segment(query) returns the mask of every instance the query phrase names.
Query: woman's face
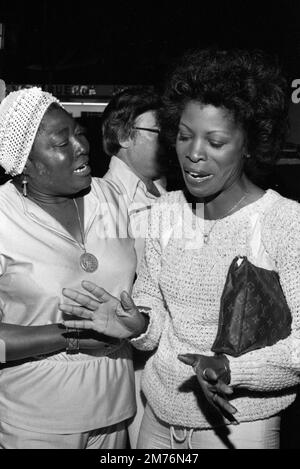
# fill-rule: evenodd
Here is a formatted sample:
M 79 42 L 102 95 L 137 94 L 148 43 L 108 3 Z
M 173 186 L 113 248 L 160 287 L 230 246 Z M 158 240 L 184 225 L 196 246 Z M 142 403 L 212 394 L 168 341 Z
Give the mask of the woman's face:
M 245 151 L 245 138 L 243 130 L 235 124 L 229 112 L 224 109 L 191 101 L 185 107 L 181 116 L 176 142 L 176 149 L 186 186 L 189 192 L 195 197 L 201 199 L 212 196 L 224 191 L 239 181 L 243 171 L 243 155 Z
M 75 194 L 89 187 L 91 180 L 91 170 L 88 164 L 89 156 L 89 144 L 80 125 L 65 111 L 61 108 L 52 107 L 48 110 L 43 118 L 29 157 L 29 162 L 27 163 L 29 180 L 29 187 L 45 194 L 65 196 Z

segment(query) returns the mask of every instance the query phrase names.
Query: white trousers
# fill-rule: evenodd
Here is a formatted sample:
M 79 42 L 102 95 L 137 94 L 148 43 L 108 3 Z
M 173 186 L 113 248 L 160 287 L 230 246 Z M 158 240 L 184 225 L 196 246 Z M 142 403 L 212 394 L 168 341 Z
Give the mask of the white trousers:
M 137 369 L 139 370 L 135 370 L 135 380 L 136 402 L 137 410 L 135 416 L 132 418 L 128 427 L 128 431 L 130 444 L 131 449 L 137 449 L 137 442 L 141 424 L 144 413 L 145 407 L 145 398 L 141 390 L 141 379 L 142 369 Z
M 14 427 L 4 422 L 0 422 L 0 449 L 125 449 L 127 442 L 127 421 L 107 427 L 82 433 L 70 434 L 55 434 L 39 433 Z
M 250 422 L 245 422 L 238 425 L 223 426 L 218 428 L 205 430 L 193 429 L 187 429 L 180 427 L 173 427 L 158 419 L 154 414 L 149 405 L 147 405 L 145 411 L 141 426 L 137 447 L 140 449 L 279 449 L 280 416 L 275 416 L 267 419 Z

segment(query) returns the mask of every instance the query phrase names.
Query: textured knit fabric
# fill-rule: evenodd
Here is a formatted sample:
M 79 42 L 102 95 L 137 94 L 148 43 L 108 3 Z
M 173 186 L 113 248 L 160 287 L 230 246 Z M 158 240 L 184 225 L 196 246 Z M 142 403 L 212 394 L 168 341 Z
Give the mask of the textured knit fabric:
M 35 87 L 11 92 L 2 102 L 0 106 L 0 165 L 5 169 L 6 173 L 14 176 L 22 173 L 30 152 L 38 129 L 45 112 L 52 103 L 56 103 L 60 105 L 59 101 L 52 94 L 42 91 L 40 88 Z
M 261 225 L 261 242 L 279 275 L 282 287 L 293 316 L 292 335 L 270 347 L 254 351 L 237 358 L 230 357 L 231 383 L 235 388 L 231 402 L 238 410 L 236 416 L 239 421 L 250 421 L 266 418 L 276 414 L 289 405 L 295 399 L 295 387 L 300 381 L 298 372 L 300 361 L 297 356 L 300 324 L 300 207 L 298 203 L 284 198 L 270 189 L 257 201 L 248 205 L 231 215 L 217 221 L 206 220 L 202 223 L 205 233 L 210 231 L 208 243 L 191 246 L 185 239 L 177 239 L 171 236 L 168 242 L 163 241 L 170 227 L 166 224 L 168 204 L 173 206 L 173 225 L 176 226 L 176 215 L 188 205 L 182 192 L 174 192 L 163 196 L 151 210 L 151 237 L 147 238 L 145 255 L 134 291 L 135 304 L 151 307 L 150 322 L 147 332 L 131 342 L 138 348 L 145 350 L 158 349 L 147 363 L 142 380 L 142 388 L 155 414 L 162 420 L 172 425 L 200 428 L 209 428 L 222 423 L 201 396 L 193 369 L 177 360 L 177 355 L 183 353 L 197 353 L 211 355 L 211 348 L 217 333 L 220 300 L 228 269 L 233 258 L 238 255 L 252 257 L 250 246 L 253 228 L 251 220 L 259 214 Z
M 91 280 L 119 298 L 122 290 L 131 291 L 136 268 L 136 257 L 132 240 L 127 237 L 120 239 L 113 236 L 117 225 L 115 215 L 117 208 L 115 195 L 105 181 L 94 178 L 90 192 L 84 198 L 84 222 L 85 244 L 87 251 L 97 256 L 99 263 L 98 269 L 90 274 L 81 269 L 79 260 L 83 251 L 81 245 L 52 217 L 39 206 L 19 193 L 10 181 L 0 188 L 0 322 L 26 326 L 38 326 L 55 323 L 61 323 L 64 317 L 58 306 L 60 302 L 69 302 L 62 295 L 63 286 L 82 291 L 81 280 Z M 131 417 L 135 413 L 134 378 L 130 347 L 125 343 L 107 346 L 105 355 L 102 350 L 71 355 L 64 352 L 29 360 L 22 364 L 0 369 L 0 419 L 11 425 L 36 432 L 51 433 L 80 433 L 112 425 Z M 119 216 L 119 225 L 123 222 Z

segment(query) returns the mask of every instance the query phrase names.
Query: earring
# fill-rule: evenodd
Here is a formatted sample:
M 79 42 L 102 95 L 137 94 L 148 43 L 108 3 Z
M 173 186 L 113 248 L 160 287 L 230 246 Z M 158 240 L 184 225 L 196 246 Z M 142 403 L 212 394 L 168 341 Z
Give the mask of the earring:
M 251 154 L 248 153 L 243 156 L 248 159 L 251 158 Z
M 25 197 L 27 197 L 27 186 L 28 182 L 25 174 L 24 177 L 22 181 L 23 195 Z

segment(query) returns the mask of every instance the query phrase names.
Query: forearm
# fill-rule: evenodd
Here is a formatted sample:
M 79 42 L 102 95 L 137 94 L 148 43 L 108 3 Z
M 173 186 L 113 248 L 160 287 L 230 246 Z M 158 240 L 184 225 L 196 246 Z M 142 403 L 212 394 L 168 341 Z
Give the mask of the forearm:
M 148 309 L 147 313 L 144 309 L 144 316 L 148 317 L 148 320 L 146 321 L 144 330 L 140 334 L 139 336 L 132 338 L 131 342 L 134 347 L 140 350 L 149 351 L 154 350 L 158 346 L 163 328 L 165 323 L 166 313 L 165 309 L 160 302 L 155 302 L 151 300 L 148 303 Z M 139 304 L 146 303 L 146 299 L 144 297 Z M 141 312 L 143 309 L 141 306 Z
M 231 384 L 235 387 L 240 387 L 249 389 L 255 391 L 274 391 L 282 389 L 294 387 L 300 383 L 299 367 L 299 363 L 294 361 L 297 354 L 294 348 L 297 342 L 290 338 L 278 342 L 278 343 L 272 346 L 250 352 L 237 358 L 229 357 L 230 368 L 231 372 Z
M 63 351 L 66 347 L 66 340 L 64 335 L 66 331 L 65 327 L 60 324 L 56 324 L 41 326 L 23 326 L 1 323 L 0 326 L 1 354 L 0 361 L 5 362 L 26 359 L 38 355 L 48 354 Z

